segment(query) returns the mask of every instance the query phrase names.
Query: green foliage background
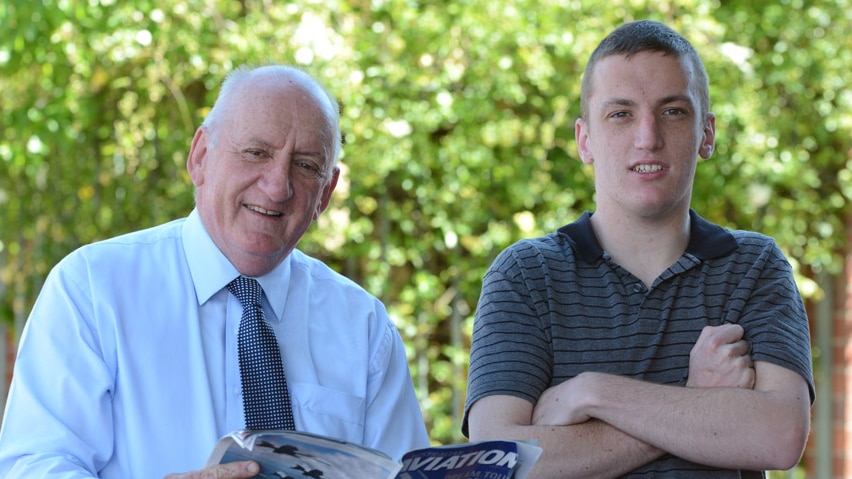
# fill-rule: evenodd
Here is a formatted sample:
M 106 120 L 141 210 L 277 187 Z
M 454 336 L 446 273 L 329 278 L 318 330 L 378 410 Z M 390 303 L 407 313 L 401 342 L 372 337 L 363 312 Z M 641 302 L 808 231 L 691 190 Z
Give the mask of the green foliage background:
M 212 103 L 223 75 L 239 64 L 293 63 L 318 76 L 343 102 L 344 176 L 330 209 L 304 239 L 300 248 L 330 263 L 385 301 L 406 342 L 413 374 L 434 443 L 459 441 L 470 330 L 482 275 L 496 253 L 518 239 L 552 231 L 593 206 L 592 172 L 577 159 L 572 125 L 579 112 L 579 85 L 586 59 L 602 36 L 623 21 L 642 18 L 661 19 L 685 34 L 702 54 L 711 77 L 711 92 L 718 129 L 716 154 L 699 165 L 693 206 L 706 217 L 729 227 L 755 229 L 774 235 L 795 264 L 804 296 L 819 295 L 813 275 L 841 271 L 852 186 L 852 90 L 848 88 L 852 58 L 852 0 L 803 1 L 699 0 L 595 0 L 298 0 L 293 2 L 213 0 L 23 0 L 0 3 L 0 317 L 20 328 L 50 267 L 79 245 L 187 215 L 194 202 L 184 165 L 192 134 Z

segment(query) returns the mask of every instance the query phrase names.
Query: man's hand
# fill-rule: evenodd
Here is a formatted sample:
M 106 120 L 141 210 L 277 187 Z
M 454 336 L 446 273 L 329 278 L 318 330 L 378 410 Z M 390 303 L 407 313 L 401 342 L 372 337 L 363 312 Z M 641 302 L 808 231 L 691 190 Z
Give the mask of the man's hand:
M 253 461 L 239 461 L 229 463 L 216 465 L 202 470 L 178 474 L 172 474 L 168 475 L 163 479 L 249 479 L 255 477 L 260 471 L 259 465 Z
M 750 389 L 754 386 L 755 373 L 752 359 L 750 355 L 748 342 L 742 339 L 744 332 L 743 328 L 737 324 L 724 324 L 720 326 L 705 326 L 690 353 L 689 373 L 687 387 L 734 387 Z

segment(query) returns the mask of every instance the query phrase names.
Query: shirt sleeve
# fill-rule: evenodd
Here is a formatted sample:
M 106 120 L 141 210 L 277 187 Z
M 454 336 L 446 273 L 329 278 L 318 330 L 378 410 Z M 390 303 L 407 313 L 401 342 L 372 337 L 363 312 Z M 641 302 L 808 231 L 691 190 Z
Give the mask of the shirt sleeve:
M 398 461 L 405 452 L 414 449 L 428 447 L 430 443 L 413 385 L 403 342 L 396 328 L 387 316 L 384 307 L 379 304 L 377 308 L 379 323 L 384 325 L 381 334 L 381 340 L 369 367 L 368 399 L 365 424 L 365 444 L 385 452 Z
M 92 303 L 81 280 L 65 260 L 49 275 L 27 322 L 20 342 L 3 425 L 0 435 L 0 476 L 7 479 L 45 477 L 61 479 L 97 477 L 97 472 L 112 454 L 113 434 L 111 403 L 112 374 L 104 360 L 101 339 L 86 318 L 92 315 Z
M 745 274 L 727 304 L 725 321 L 741 323 L 745 331 L 744 339 L 750 343 L 753 361 L 766 361 L 792 370 L 800 374 L 807 381 L 812 403 L 814 398 L 809 326 L 806 311 L 789 262 L 774 241 L 769 240 L 755 260 L 752 268 Z
M 540 257 L 535 247 L 516 244 L 499 255 L 484 277 L 482 289 L 475 316 L 470 355 L 467 397 L 462 425 L 463 434 L 468 435 L 468 414 L 471 406 L 478 400 L 484 397 L 497 394 L 518 397 L 534 404 L 552 380 L 553 358 L 550 349 L 541 345 L 551 345 L 550 330 L 544 322 L 548 316 L 542 294 L 531 287 L 528 278 L 534 274 L 520 266 L 521 261 L 525 264 L 545 264 L 541 258 L 523 261 L 518 258 Z

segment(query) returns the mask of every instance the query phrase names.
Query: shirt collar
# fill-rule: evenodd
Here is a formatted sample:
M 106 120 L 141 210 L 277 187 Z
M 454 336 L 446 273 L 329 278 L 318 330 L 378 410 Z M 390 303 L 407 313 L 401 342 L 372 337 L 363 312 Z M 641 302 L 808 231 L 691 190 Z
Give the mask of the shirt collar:
M 260 277 L 256 278 L 263 289 L 268 302 L 275 316 L 276 321 L 282 321 L 287 299 L 292 270 L 291 264 L 294 256 L 298 252 L 294 250 L 278 265 L 270 272 Z
M 721 257 L 733 251 L 737 246 L 734 236 L 727 230 L 700 217 L 694 210 L 690 209 L 690 237 L 686 252 L 703 260 Z M 590 263 L 595 261 L 602 256 L 604 252 L 599 243 L 591 226 L 590 220 L 592 213 L 586 210 L 578 220 L 560 228 L 557 232 L 566 238 L 575 250 L 578 258 Z
M 199 305 L 206 303 L 211 297 L 224 288 L 233 280 L 241 274 L 219 249 L 207 232 L 196 209 L 193 209 L 182 227 L 182 241 L 197 299 Z M 280 321 L 284 312 L 291 273 L 291 254 L 270 272 L 262 276 L 256 278 L 263 289 L 265 297 L 275 316 L 275 320 Z

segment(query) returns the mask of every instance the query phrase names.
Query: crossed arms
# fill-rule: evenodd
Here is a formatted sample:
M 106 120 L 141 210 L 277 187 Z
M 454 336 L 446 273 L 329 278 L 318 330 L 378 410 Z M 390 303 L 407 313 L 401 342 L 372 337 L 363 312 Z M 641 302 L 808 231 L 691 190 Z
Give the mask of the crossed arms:
M 809 392 L 805 379 L 791 370 L 766 362 L 752 362 L 748 354 L 748 344 L 742 340 L 743 330 L 739 325 L 727 324 L 704 328 L 690 355 L 689 379 L 685 387 L 661 385 L 604 373 L 584 373 L 545 391 L 535 405 L 516 397 L 501 395 L 484 397 L 476 402 L 469 411 L 470 440 L 499 438 L 537 439 L 544 452 L 532 472 L 530 479 L 577 477 L 618 477 L 668 453 L 693 462 L 728 469 L 787 469 L 796 464 L 802 455 L 809 428 Z

